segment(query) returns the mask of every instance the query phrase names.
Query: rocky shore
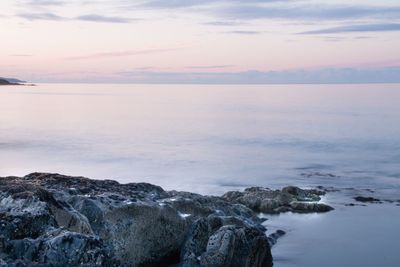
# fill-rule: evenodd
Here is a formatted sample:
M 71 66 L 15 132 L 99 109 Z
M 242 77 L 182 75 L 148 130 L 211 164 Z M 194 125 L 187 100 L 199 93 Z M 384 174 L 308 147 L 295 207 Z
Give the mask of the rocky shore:
M 20 79 L 10 78 L 4 78 L 0 77 L 0 86 L 3 85 L 11 85 L 28 86 L 34 86 L 34 84 L 29 84 L 25 81 L 19 80 Z
M 8 80 L 0 78 L 0 85 L 21 85 L 18 83 L 9 82 Z
M 274 190 L 258 187 L 249 188 L 241 192 L 236 191 L 228 192 L 221 197 L 200 195 L 188 192 L 164 191 L 161 187 L 145 183 L 120 184 L 111 180 L 94 180 L 82 177 L 73 177 L 56 174 L 35 173 L 22 177 L 8 177 L 0 178 L 0 266 L 180 266 L 184 267 L 205 266 L 273 266 L 271 248 L 285 232 L 280 230 L 270 233 L 262 224 L 264 220 L 257 215 L 261 213 L 275 214 L 288 211 L 302 213 L 331 211 L 332 207 L 318 202 L 325 193 L 321 190 L 305 190 L 295 187 L 286 187 L 281 190 Z

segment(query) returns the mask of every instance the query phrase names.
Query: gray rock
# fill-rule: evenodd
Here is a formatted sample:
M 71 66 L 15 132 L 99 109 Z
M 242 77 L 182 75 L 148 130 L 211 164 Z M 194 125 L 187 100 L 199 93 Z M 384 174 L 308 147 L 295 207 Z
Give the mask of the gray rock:
M 355 200 L 359 202 L 368 203 L 378 203 L 382 202 L 380 200 L 373 197 L 366 197 L 362 196 L 358 196 L 353 198 L 355 199 Z
M 193 267 L 200 266 L 204 267 L 219 266 L 272 266 L 272 258 L 268 241 L 264 231 L 234 217 L 217 217 L 212 215 L 207 218 L 203 218 L 196 221 L 193 225 L 182 250 L 181 261 L 180 267 Z
M 73 177 L 56 174 L 35 173 L 22 177 L 5 177 L 0 179 L 0 266 L 166 266 L 170 265 L 193 266 L 241 266 L 272 266 L 272 258 L 269 245 L 262 222 L 247 205 L 221 197 L 203 196 L 185 192 L 166 192 L 160 187 L 144 183 L 132 184 L 122 184 L 109 180 L 93 180 L 82 177 Z
M 321 212 L 326 212 L 334 209 L 326 204 L 318 203 L 321 199 L 320 196 L 326 193 L 322 191 L 313 189 L 307 190 L 301 189 L 297 187 L 291 186 L 290 187 L 286 187 L 281 190 L 272 190 L 267 188 L 257 187 L 248 188 L 241 192 L 234 191 L 228 192 L 221 197 L 225 198 L 228 201 L 234 203 L 240 203 L 257 212 L 270 213 L 275 213 L 288 212 L 288 211 L 300 213 Z
M 221 228 L 209 238 L 206 250 L 200 257 L 200 266 L 209 267 L 219 267 L 230 266 L 235 267 L 266 266 L 272 266 L 272 257 L 268 240 L 264 233 L 255 228 L 247 227 L 241 227 L 229 225 L 221 227 Z
M 277 240 L 286 234 L 286 232 L 282 230 L 278 230 L 268 236 L 268 240 L 271 247 L 277 243 Z

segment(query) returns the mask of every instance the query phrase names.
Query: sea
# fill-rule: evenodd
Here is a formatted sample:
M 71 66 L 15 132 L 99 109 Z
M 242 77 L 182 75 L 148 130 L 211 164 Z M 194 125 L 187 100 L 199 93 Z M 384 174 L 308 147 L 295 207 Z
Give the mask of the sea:
M 113 179 L 122 183 L 145 182 L 156 184 L 167 190 L 180 190 L 218 196 L 230 190 L 240 190 L 252 186 L 275 188 L 292 185 L 310 188 L 321 186 L 338 188 L 345 192 L 350 189 L 376 191 L 381 198 L 400 199 L 400 84 L 227 85 L 157 84 L 38 84 L 34 86 L 0 86 L 0 176 L 22 176 L 32 172 L 48 172 L 102 179 Z M 353 200 L 348 194 L 333 193 L 324 200 L 336 207 L 332 213 L 301 215 L 288 213 L 270 217 L 265 227 L 285 229 L 288 233 L 273 249 L 276 266 L 400 266 L 400 207 L 389 203 L 350 207 L 343 205 Z

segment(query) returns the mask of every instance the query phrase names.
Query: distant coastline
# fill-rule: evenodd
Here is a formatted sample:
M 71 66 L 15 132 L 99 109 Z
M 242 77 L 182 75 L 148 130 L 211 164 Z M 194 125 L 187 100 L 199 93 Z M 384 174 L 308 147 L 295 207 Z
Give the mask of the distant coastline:
M 0 86 L 3 85 L 15 85 L 30 86 L 34 86 L 34 84 L 29 84 L 25 81 L 19 80 L 20 79 L 10 78 L 4 78 L 0 77 Z

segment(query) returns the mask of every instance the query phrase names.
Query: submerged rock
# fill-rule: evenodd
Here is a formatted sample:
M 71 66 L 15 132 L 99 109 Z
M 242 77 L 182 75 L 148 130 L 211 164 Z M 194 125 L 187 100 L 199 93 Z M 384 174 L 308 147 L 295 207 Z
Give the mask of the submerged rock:
M 354 198 L 356 201 L 366 203 L 366 202 L 373 203 L 378 203 L 382 202 L 378 199 L 372 197 L 356 196 L 358 197 L 354 197 Z

